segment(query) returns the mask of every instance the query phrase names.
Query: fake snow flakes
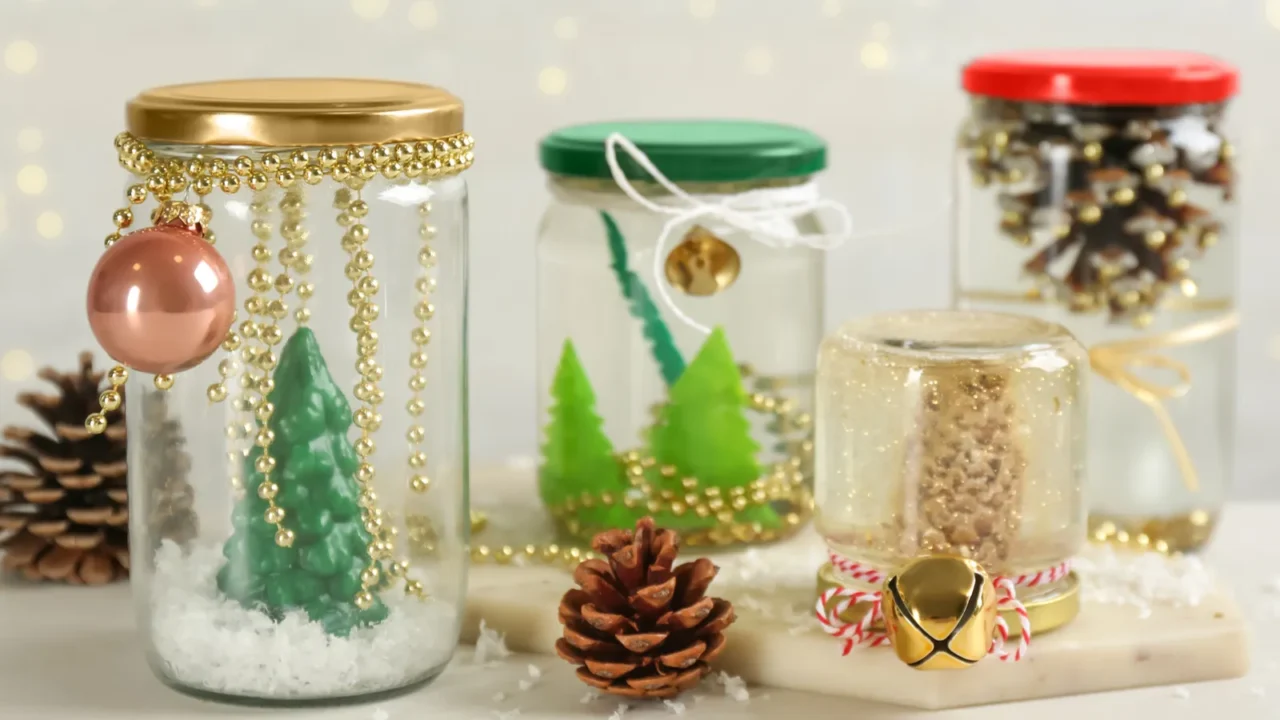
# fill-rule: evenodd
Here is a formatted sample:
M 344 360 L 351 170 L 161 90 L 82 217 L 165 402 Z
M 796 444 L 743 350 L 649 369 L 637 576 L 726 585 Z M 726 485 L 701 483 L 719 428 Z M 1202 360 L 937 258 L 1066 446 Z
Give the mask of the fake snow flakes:
M 725 671 L 720 671 L 715 680 L 724 687 L 725 695 L 738 702 L 745 703 L 750 701 L 750 694 L 745 682 L 739 677 L 728 675 Z
M 1214 591 L 1214 578 L 1200 558 L 1188 555 L 1168 556 L 1153 552 L 1118 551 L 1109 545 L 1089 547 L 1072 562 L 1081 576 L 1083 599 L 1094 603 L 1132 606 L 1138 608 L 1140 617 L 1148 617 L 1155 606 L 1196 607 Z
M 335 637 L 301 611 L 289 611 L 278 621 L 225 596 L 217 589 L 216 576 L 225 561 L 219 544 L 196 546 L 188 551 L 167 540 L 155 553 L 155 571 L 149 588 L 151 609 L 150 630 L 161 672 L 184 686 L 215 693 L 266 699 L 302 699 L 338 697 L 400 688 L 423 681 L 442 669 L 452 654 L 457 635 L 457 615 L 450 605 L 436 601 L 423 601 L 398 593 L 387 593 L 383 599 L 390 611 L 386 620 L 373 626 L 355 628 L 347 637 Z
M 507 658 L 511 655 L 511 651 L 507 648 L 504 635 L 488 627 L 485 621 L 481 618 L 473 659 L 475 664 L 487 665 L 496 661 Z

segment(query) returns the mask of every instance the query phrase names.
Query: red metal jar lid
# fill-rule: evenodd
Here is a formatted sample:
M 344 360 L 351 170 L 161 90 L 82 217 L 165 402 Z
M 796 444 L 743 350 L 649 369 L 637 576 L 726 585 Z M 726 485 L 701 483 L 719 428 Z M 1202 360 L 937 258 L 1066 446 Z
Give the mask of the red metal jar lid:
M 973 60 L 963 70 L 963 88 L 971 94 L 1018 101 L 1095 105 L 1171 105 L 1220 102 L 1234 96 L 1238 85 L 1238 69 L 1214 57 L 1190 52 L 1143 50 L 1043 50 L 986 55 Z

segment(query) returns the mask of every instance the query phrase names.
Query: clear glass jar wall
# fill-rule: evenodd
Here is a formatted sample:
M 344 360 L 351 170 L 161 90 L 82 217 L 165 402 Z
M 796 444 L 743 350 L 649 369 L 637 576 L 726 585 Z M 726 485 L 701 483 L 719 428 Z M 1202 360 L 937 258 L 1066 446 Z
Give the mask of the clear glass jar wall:
M 990 574 L 1010 577 L 1049 569 L 1071 558 L 1084 542 L 1085 353 L 1062 327 L 1032 318 L 992 313 L 916 311 L 873 316 L 847 323 L 823 341 L 818 357 L 816 429 L 816 525 L 832 550 L 858 563 L 889 572 L 921 554 L 957 554 L 978 562 Z M 1040 602 L 1064 591 L 1073 580 L 1066 579 L 1018 591 L 1023 603 Z M 840 577 L 840 585 L 859 587 L 857 579 Z
M 133 372 L 127 385 L 133 586 L 151 665 L 163 680 L 184 690 L 264 701 L 326 700 L 388 691 L 421 683 L 444 670 L 458 639 L 468 554 L 466 343 L 467 186 L 459 176 L 428 179 L 426 172 L 416 178 L 375 176 L 364 183 L 340 183 L 331 178 L 200 196 L 190 191 L 174 197 L 209 205 L 216 244 L 237 279 L 237 337 L 162 393 L 147 374 Z M 265 149 L 148 145 L 157 159 L 233 163 L 244 154 L 261 163 Z M 316 159 L 320 149 L 280 148 L 280 159 L 300 151 Z M 226 390 L 226 401 L 211 404 L 209 395 L 220 382 Z M 153 206 L 150 201 L 133 209 L 143 219 Z M 290 533 L 292 545 L 281 547 L 280 532 Z
M 792 482 L 808 478 L 811 461 L 812 349 L 821 338 L 823 260 L 820 251 L 805 248 L 775 249 L 713 224 L 711 234 L 733 249 L 739 269 L 731 285 L 712 295 L 694 296 L 668 285 L 676 305 L 713 331 L 709 335 L 684 323 L 663 307 L 656 288 L 653 268 L 656 243 L 666 219 L 643 208 L 606 183 L 552 177 L 553 202 L 545 214 L 538 237 L 538 336 L 539 416 L 545 422 L 542 498 L 555 510 L 582 495 L 607 493 L 626 501 L 629 463 L 617 464 L 616 453 L 639 460 L 639 474 L 669 500 L 660 521 L 685 530 L 688 542 L 726 542 L 779 536 L 800 522 Z M 647 500 L 609 509 L 567 514 L 570 533 L 589 534 L 591 527 L 628 526 L 650 509 Z M 564 421 L 582 421 L 572 405 L 593 398 L 596 427 L 573 426 Z M 562 433 L 576 434 L 580 455 L 557 457 Z M 796 219 L 808 232 L 816 228 L 815 216 Z M 696 477 L 700 487 L 688 488 L 681 480 Z M 704 538 L 690 531 L 720 528 Z M 675 231 L 678 239 L 693 229 L 691 224 Z M 691 488 L 704 494 L 686 499 Z M 666 252 L 679 252 L 674 241 Z
M 1092 352 L 1089 480 L 1092 530 L 1100 539 L 1130 539 L 1162 549 L 1189 550 L 1206 542 L 1223 502 L 1232 470 L 1235 348 L 1233 302 L 1236 285 L 1232 153 L 1222 129 L 1224 105 L 1094 106 L 1033 103 L 974 96 L 970 118 L 961 133 L 958 165 L 957 302 L 960 307 L 1025 313 L 1067 326 Z

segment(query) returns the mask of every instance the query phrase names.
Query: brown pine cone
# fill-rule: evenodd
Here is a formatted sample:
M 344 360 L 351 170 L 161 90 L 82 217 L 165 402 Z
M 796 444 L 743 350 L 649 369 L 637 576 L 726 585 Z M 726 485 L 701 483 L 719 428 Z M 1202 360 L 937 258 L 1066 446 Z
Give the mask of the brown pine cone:
M 0 569 L 20 573 L 29 579 L 94 585 L 128 577 L 129 561 L 127 465 L 124 407 L 107 413 L 108 427 L 103 435 L 92 435 L 84 428 L 85 417 L 97 411 L 104 373 L 94 369 L 91 353 L 81 353 L 78 372 L 66 373 L 44 367 L 37 376 L 57 386 L 58 394 L 21 393 L 17 403 L 31 410 L 47 426 L 41 431 L 19 427 L 4 428 L 0 455 L 23 467 L 0 470 Z M 145 521 L 154 545 L 167 538 L 181 543 L 193 537 L 197 528 L 192 489 L 186 478 L 191 465 L 179 423 L 170 417 L 164 394 L 152 393 L 143 397 L 141 418 L 137 418 L 148 452 L 138 474 L 151 502 Z
M 722 652 L 726 641 L 722 633 L 736 618 L 730 602 L 704 595 L 719 569 L 705 557 L 673 568 L 678 549 L 678 534 L 668 529 L 656 529 L 651 517 L 638 521 L 635 531 L 613 530 L 597 534 L 591 547 L 606 559 L 588 559 L 575 568 L 574 579 L 581 589 L 571 589 L 562 597 L 558 618 L 565 628 L 563 637 L 556 642 L 556 651 L 564 660 L 580 666 L 576 673 L 582 681 L 609 694 L 635 698 L 671 698 L 697 684 L 711 670 L 708 664 Z
M 37 376 L 57 386 L 59 394 L 20 393 L 17 403 L 31 410 L 47 426 L 43 432 L 21 427 L 5 427 L 0 455 L 26 466 L 21 470 L 9 469 L 0 474 L 0 485 L 7 489 L 8 499 L 0 499 L 0 568 L 20 572 L 30 579 L 58 580 L 79 584 L 102 584 L 128 575 L 126 456 L 126 434 L 122 410 L 108 413 L 108 430 L 102 435 L 91 435 L 84 426 L 85 417 L 98 410 L 98 396 L 104 373 L 93 368 L 92 355 L 81 353 L 79 372 L 67 373 L 44 367 Z

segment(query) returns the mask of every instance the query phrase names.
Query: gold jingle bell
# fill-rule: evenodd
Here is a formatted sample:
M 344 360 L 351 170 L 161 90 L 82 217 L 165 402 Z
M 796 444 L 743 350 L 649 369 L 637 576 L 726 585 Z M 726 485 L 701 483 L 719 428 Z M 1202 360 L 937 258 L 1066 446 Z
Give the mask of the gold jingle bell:
M 883 588 L 883 612 L 889 638 L 899 659 L 911 667 L 924 670 L 966 668 L 987 656 L 997 621 L 997 596 L 992 580 L 977 562 L 957 556 L 935 555 L 914 559 L 886 579 Z
M 672 249 L 665 261 L 665 274 L 668 282 L 688 295 L 699 296 L 711 296 L 729 287 L 738 277 L 741 267 L 741 258 L 734 248 L 702 226 L 693 226 L 685 236 L 681 243 Z

